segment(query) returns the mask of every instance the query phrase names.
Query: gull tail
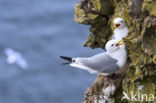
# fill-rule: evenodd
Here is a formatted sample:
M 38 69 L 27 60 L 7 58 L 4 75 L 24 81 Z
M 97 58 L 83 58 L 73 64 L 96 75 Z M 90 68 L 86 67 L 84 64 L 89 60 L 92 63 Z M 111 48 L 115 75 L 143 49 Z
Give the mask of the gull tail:
M 62 63 L 62 65 L 71 64 L 72 62 L 72 58 L 71 57 L 61 56 L 60 57 L 60 58 L 65 60 L 70 61 L 66 63 Z

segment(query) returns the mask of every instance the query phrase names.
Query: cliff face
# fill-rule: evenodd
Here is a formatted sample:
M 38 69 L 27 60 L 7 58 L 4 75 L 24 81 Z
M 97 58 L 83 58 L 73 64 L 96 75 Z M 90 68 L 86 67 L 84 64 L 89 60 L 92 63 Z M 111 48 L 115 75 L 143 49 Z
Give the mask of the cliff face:
M 92 48 L 104 48 L 106 42 L 110 39 L 113 34 L 113 28 L 112 21 L 117 17 L 122 17 L 126 22 L 129 29 L 129 33 L 125 40 L 128 53 L 129 61 L 128 59 L 129 64 L 128 71 L 125 77 L 123 76 L 121 79 L 113 81 L 103 76 L 98 76 L 95 82 L 87 91 L 85 95 L 84 103 L 112 103 L 121 103 L 121 97 L 123 96 L 123 91 L 128 94 L 129 98 L 132 94 L 147 94 L 147 96 L 151 96 L 152 93 L 156 97 L 156 0 L 83 0 L 75 5 L 75 21 L 79 23 L 84 24 L 91 25 L 90 29 L 91 33 L 88 38 L 84 44 L 84 46 L 88 46 Z M 104 91 L 107 87 L 114 85 L 115 87 L 114 91 L 108 95 Z M 122 102 L 129 103 L 135 103 L 139 99 L 135 100 L 123 100 Z M 148 101 L 144 100 L 138 103 L 145 103 Z

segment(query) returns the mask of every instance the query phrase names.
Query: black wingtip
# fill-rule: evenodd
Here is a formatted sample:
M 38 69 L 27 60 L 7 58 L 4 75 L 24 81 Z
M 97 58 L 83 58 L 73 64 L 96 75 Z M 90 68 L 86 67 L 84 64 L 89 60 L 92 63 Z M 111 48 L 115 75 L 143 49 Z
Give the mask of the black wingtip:
M 60 58 L 70 61 L 72 61 L 72 58 L 71 57 L 61 56 L 60 57 Z

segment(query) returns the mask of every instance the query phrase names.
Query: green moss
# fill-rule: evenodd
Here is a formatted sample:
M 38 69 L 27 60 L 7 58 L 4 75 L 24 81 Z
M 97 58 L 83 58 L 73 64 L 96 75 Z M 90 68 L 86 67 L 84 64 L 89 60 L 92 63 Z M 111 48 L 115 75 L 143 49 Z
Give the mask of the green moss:
M 142 10 L 143 12 L 147 12 L 152 16 L 156 16 L 156 2 L 152 0 L 144 0 L 144 2 L 142 6 Z
M 86 14 L 85 10 L 81 8 L 82 4 L 81 3 L 77 3 L 75 6 L 74 12 L 75 10 L 75 16 L 74 17 L 75 21 L 82 24 L 82 23 L 85 24 L 90 24 L 94 23 L 94 20 L 99 16 L 96 14 L 89 14 L 91 13 L 87 14 Z
M 153 63 L 156 64 L 156 54 L 153 58 Z
M 125 38 L 124 39 L 126 43 L 126 47 L 128 52 L 128 54 L 130 61 L 129 69 L 127 74 L 122 84 L 122 89 L 117 92 L 117 95 L 121 95 L 118 97 L 122 97 L 122 90 L 129 94 L 130 95 L 132 91 L 137 92 L 139 87 L 135 84 L 138 83 L 144 86 L 143 90 L 138 92 L 145 94 L 145 93 L 148 94 L 153 93 L 151 94 L 156 94 L 156 48 L 156 16 L 156 4 L 154 0 L 142 0 L 142 2 L 138 2 L 134 0 L 101 0 L 86 0 L 88 4 L 87 4 L 90 9 L 92 9 L 96 10 L 97 14 L 94 14 L 90 12 L 86 12 L 85 8 L 81 8 L 81 3 L 78 3 L 75 8 L 75 14 L 76 12 L 75 21 L 77 22 L 91 25 L 90 29 L 91 33 L 88 38 L 84 45 L 84 46 L 88 46 L 92 48 L 104 48 L 105 43 L 110 39 L 113 33 L 113 23 L 112 21 L 117 17 L 123 17 L 126 22 L 129 29 L 129 33 L 127 37 Z M 116 97 L 117 103 L 121 103 L 120 98 Z M 135 12 L 136 8 L 134 8 L 134 6 L 139 8 L 140 9 Z M 128 103 L 132 103 L 134 102 L 128 101 Z M 102 77 L 97 77 L 100 78 Z
M 101 5 L 100 0 L 90 0 L 94 7 L 95 8 L 99 11 L 101 10 Z

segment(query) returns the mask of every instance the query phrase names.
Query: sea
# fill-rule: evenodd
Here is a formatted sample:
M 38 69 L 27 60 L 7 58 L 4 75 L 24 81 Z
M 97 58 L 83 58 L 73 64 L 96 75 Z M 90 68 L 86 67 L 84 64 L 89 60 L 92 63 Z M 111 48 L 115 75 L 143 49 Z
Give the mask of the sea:
M 76 0 L 0 0 L 0 103 L 81 103 L 84 97 L 84 94 L 88 87 L 90 87 L 95 79 L 96 79 L 97 75 L 88 73 L 88 72 L 77 68 L 71 67 L 68 65 L 60 65 L 66 61 L 59 58 L 59 56 L 80 57 L 88 57 L 103 51 L 102 49 L 92 49 L 88 47 L 83 47 L 83 44 L 87 38 L 90 33 L 89 28 L 91 26 L 87 25 L 79 24 L 74 21 L 74 5 L 80 1 Z

